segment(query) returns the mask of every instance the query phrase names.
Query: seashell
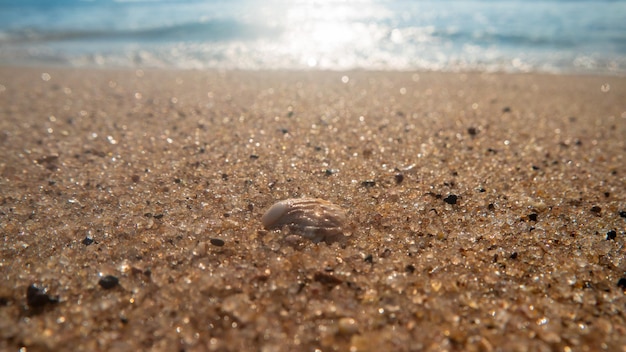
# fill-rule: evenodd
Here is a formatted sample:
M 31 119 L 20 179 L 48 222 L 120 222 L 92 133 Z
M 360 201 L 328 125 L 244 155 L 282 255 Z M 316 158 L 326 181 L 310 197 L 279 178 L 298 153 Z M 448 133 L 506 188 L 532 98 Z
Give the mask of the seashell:
M 280 229 L 287 227 L 291 233 L 297 234 L 311 240 L 316 243 L 323 241 L 328 243 L 342 239 L 346 220 L 345 212 L 338 206 L 332 203 L 322 199 L 308 198 L 301 198 L 299 199 L 288 199 L 280 201 L 271 206 L 261 218 L 264 227 L 269 230 L 274 229 Z

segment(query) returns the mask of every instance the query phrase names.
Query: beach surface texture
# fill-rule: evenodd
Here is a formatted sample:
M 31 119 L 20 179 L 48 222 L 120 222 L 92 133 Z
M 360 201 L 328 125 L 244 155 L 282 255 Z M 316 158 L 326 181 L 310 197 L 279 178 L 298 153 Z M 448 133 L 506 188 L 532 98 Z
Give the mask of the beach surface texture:
M 0 67 L 0 350 L 55 351 L 500 351 L 626 351 L 626 77 L 490 73 L 118 70 Z M 346 241 L 318 244 L 283 229 L 265 230 L 260 218 L 271 205 L 287 198 L 321 198 L 346 211 Z

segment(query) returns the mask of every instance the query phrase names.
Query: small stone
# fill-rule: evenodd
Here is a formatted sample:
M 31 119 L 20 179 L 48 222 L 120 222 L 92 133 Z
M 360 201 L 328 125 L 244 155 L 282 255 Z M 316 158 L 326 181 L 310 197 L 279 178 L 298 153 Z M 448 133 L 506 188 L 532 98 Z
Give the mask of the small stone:
M 111 289 L 115 287 L 119 284 L 119 280 L 116 276 L 108 275 L 101 278 L 98 283 L 102 288 L 107 289 Z
M 475 127 L 469 127 L 467 131 L 469 135 L 473 136 L 477 135 L 478 131 Z
M 511 108 L 507 106 L 503 108 L 502 111 L 503 113 L 507 113 L 511 112 Z
M 458 196 L 453 194 L 451 194 L 442 200 L 447 203 L 453 205 L 457 203 Z
M 28 286 L 26 294 L 27 298 L 27 304 L 32 308 L 40 308 L 48 304 L 58 303 L 59 300 L 58 297 L 52 297 L 47 294 L 47 289 L 38 287 L 34 283 Z
M 259 159 L 259 155 L 255 154 L 251 154 L 250 157 L 250 159 L 254 160 Z
M 344 317 L 339 319 L 338 324 L 338 333 L 342 335 L 351 335 L 357 333 L 358 333 L 358 325 L 355 319 L 348 317 Z
M 607 232 L 607 235 L 606 240 L 615 240 L 617 235 L 617 232 L 615 230 L 611 230 Z
M 619 211 L 619 213 L 620 217 L 625 218 L 626 218 L 626 211 Z
M 225 242 L 224 240 L 216 238 L 211 238 L 210 241 L 211 244 L 215 246 L 220 247 L 224 246 Z
M 528 219 L 531 221 L 532 221 L 536 222 L 538 217 L 538 214 L 536 213 L 532 213 L 528 215 Z
M 626 290 L 626 277 L 623 277 L 619 279 L 617 283 L 617 286 L 623 290 Z
M 314 275 L 314 281 L 320 282 L 321 283 L 329 287 L 333 287 L 342 283 L 344 281 L 332 275 L 326 273 L 320 272 L 316 272 Z
M 86 236 L 88 237 L 86 237 L 82 240 L 82 244 L 86 245 L 87 246 L 88 246 L 94 243 L 94 242 L 93 238 Z
M 416 269 L 414 265 L 412 264 L 410 264 L 405 267 L 405 271 L 409 273 L 414 273 Z
M 398 184 L 402 183 L 404 179 L 404 175 L 401 173 L 396 173 L 394 176 L 394 178 L 397 184 Z
M 373 262 L 373 256 L 372 254 L 368 254 L 364 259 L 365 262 L 372 264 Z
M 592 210 L 590 211 L 599 215 L 602 209 L 602 208 L 598 206 L 594 206 L 589 210 Z
M 131 178 L 132 182 L 137 183 L 140 181 L 140 176 L 136 174 L 132 175 Z
M 518 252 L 514 252 L 508 257 L 513 260 L 514 260 L 518 258 Z
M 376 181 L 372 180 L 366 180 L 361 182 L 361 186 L 366 187 L 374 187 L 376 185 Z

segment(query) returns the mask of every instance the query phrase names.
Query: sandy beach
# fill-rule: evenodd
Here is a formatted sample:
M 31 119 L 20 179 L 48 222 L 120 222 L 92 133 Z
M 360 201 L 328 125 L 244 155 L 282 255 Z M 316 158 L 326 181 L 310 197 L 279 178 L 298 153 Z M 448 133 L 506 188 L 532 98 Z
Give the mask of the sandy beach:
M 495 351 L 626 351 L 626 77 L 490 73 L 116 70 L 0 67 L 0 350 L 55 351 Z M 282 230 L 264 230 L 260 217 L 275 201 L 304 197 L 322 198 L 346 210 L 348 241 L 330 244 L 288 240 Z

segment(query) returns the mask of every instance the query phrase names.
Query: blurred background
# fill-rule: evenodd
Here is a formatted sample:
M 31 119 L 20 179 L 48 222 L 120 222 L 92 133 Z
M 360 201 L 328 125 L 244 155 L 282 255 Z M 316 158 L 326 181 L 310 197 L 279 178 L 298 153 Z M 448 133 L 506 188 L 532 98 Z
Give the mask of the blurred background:
M 241 0 L 46 0 L 0 0 L 0 65 L 54 65 L 80 67 L 138 67 L 246 69 L 404 70 L 536 72 L 626 74 L 626 1 L 524 0 L 330 0 L 305 1 L 269 0 L 263 1 Z

